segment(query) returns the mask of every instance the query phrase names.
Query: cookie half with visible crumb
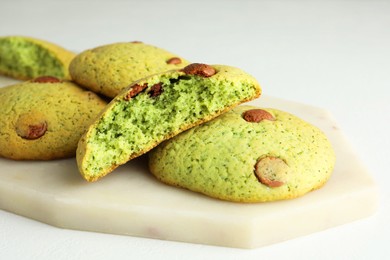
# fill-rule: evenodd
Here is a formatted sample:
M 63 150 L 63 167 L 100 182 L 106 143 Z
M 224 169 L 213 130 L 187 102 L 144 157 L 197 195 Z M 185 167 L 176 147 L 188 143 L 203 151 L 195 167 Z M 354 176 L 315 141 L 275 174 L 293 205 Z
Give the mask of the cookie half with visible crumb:
M 189 128 L 209 120 L 244 102 L 257 98 L 261 92 L 258 82 L 251 76 L 239 69 L 228 66 L 216 65 L 211 66 L 204 64 L 190 64 L 184 68 L 154 75 L 138 81 L 134 83 L 114 98 L 80 140 L 76 156 L 79 169 L 83 177 L 89 181 L 94 181 L 104 176 L 129 160 L 145 153 L 163 141 Z
M 7 158 L 18 160 L 47 160 L 71 157 L 75 155 L 78 141 L 85 130 L 107 103 L 93 92 L 87 91 L 72 83 L 67 81 L 62 81 L 53 77 L 40 77 L 33 80 L 5 87 L 0 89 L 0 102 L 2 109 L 0 116 L 0 156 Z
M 323 186 L 331 176 L 335 162 L 335 155 L 330 142 L 322 131 L 316 127 L 289 113 L 275 109 L 262 109 L 251 106 L 239 106 L 215 119 L 196 127 L 190 129 L 164 142 L 149 153 L 149 168 L 156 178 L 167 184 L 184 188 L 218 199 L 237 202 L 263 202 L 290 199 L 298 197 Z
M 153 74 L 164 72 L 170 70 L 182 68 L 189 64 L 187 60 L 177 55 L 160 48 L 140 42 L 124 42 L 120 43 L 115 43 L 97 47 L 83 52 L 77 55 L 75 59 L 71 62 L 70 69 L 70 73 L 74 81 L 83 86 L 95 92 L 112 98 L 116 96 L 119 92 L 130 84 L 135 81 Z
M 7 36 L 5 37 L 0 37 L 0 74 L 23 80 L 27 80 L 42 76 L 46 76 L 48 75 L 62 79 L 70 79 L 69 72 L 69 65 L 71 61 L 75 56 L 75 53 L 67 50 L 53 43 L 38 39 L 22 36 Z

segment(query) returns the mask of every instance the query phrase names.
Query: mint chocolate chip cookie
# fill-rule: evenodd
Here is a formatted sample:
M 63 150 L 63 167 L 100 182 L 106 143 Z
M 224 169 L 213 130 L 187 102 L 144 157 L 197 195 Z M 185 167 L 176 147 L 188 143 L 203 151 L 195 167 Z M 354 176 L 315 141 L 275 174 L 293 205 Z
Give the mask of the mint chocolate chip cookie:
M 76 56 L 70 66 L 70 72 L 74 81 L 87 88 L 97 93 L 113 98 L 123 89 L 133 82 L 150 75 L 163 72 L 174 69 L 182 68 L 190 63 L 185 59 L 163 49 L 140 42 L 124 42 L 122 43 L 115 43 L 97 47 L 83 52 Z
M 0 102 L 2 110 L 0 116 L 0 157 L 4 157 L 17 160 L 46 160 L 70 157 L 75 156 L 77 144 L 81 136 L 88 126 L 104 107 L 107 103 L 94 93 L 87 91 L 68 81 L 62 81 L 53 77 L 40 77 L 33 80 L 2 88 L 0 88 Z
M 264 202 L 295 198 L 303 195 L 324 185 L 331 175 L 335 162 L 335 154 L 327 137 L 316 127 L 291 114 L 275 109 L 262 109 L 250 106 L 240 106 L 206 123 L 190 129 L 164 142 L 149 153 L 149 168 L 156 178 L 167 184 L 185 188 L 218 199 L 237 202 Z
M 154 75 L 135 82 L 129 87 L 124 90 L 111 101 L 100 116 L 91 126 L 79 142 L 76 158 L 80 172 L 87 181 L 95 181 L 112 171 L 120 165 L 150 150 L 163 141 L 170 138 L 191 127 L 210 120 L 243 102 L 257 98 L 261 92 L 258 82 L 251 76 L 237 68 L 222 65 L 190 64 L 184 68 Z
M 72 52 L 67 50 L 53 43 L 42 40 L 29 37 L 19 36 L 7 36 L 5 37 L 0 37 L 0 74 L 23 80 L 28 80 L 36 77 L 50 75 L 62 79 L 70 79 L 69 72 L 69 65 L 71 61 L 76 55 Z

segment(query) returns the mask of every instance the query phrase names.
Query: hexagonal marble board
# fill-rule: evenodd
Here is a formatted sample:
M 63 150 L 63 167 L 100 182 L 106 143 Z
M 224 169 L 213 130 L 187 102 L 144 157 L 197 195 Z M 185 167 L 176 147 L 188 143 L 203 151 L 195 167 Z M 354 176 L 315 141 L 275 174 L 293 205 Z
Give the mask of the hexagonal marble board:
M 168 186 L 159 182 L 148 172 L 146 155 L 133 160 L 97 182 L 89 184 L 80 176 L 74 159 L 47 161 L 14 161 L 0 158 L 0 209 L 4 210 L 62 228 L 144 237 L 158 239 L 243 248 L 254 248 L 294 238 L 323 230 L 368 216 L 375 211 L 377 200 L 376 186 L 360 161 L 329 114 L 324 110 L 314 107 L 270 97 L 262 97 L 250 103 L 262 107 L 275 107 L 290 112 L 317 126 L 325 132 L 334 146 L 337 158 L 336 166 L 332 177 L 324 187 L 297 199 L 267 203 L 244 204 L 221 201 L 182 189 Z

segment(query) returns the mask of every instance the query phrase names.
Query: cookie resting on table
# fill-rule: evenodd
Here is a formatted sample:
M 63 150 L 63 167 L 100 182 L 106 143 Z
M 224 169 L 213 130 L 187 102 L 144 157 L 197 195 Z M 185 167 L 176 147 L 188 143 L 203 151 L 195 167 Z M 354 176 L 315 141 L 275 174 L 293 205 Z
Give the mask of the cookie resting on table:
M 17 160 L 46 160 L 70 157 L 75 156 L 78 141 L 87 127 L 105 106 L 107 103 L 94 93 L 87 91 L 68 81 L 62 81 L 53 77 L 40 77 L 33 80 L 5 87 L 0 89 L 0 104 L 2 113 L 0 115 L 0 157 L 4 157 Z
M 77 55 L 70 65 L 70 72 L 74 81 L 83 86 L 97 93 L 113 98 L 123 89 L 133 82 L 150 75 L 163 72 L 174 69 L 182 68 L 190 63 L 185 59 L 160 48 L 140 42 L 124 42 L 122 43 L 115 43 L 102 46 L 87 50 Z
M 100 116 L 89 128 L 86 133 L 80 140 L 76 157 L 80 173 L 87 181 L 94 181 L 113 171 L 117 167 L 136 157 L 145 153 L 163 141 L 176 135 L 189 128 L 210 120 L 243 102 L 257 98 L 261 92 L 260 86 L 254 78 L 238 68 L 228 66 L 199 64 L 194 63 L 189 65 L 182 69 L 167 72 L 151 76 L 134 83 L 113 99 L 104 110 Z
M 69 70 L 69 64 L 76 54 L 63 48 L 53 43 L 42 40 L 29 37 L 19 36 L 6 36 L 4 37 L 0 37 L 0 74 L 23 80 L 27 80 L 42 76 L 51 76 L 63 79 L 70 79 Z
M 324 185 L 331 175 L 335 162 L 335 154 L 327 137 L 316 127 L 291 114 L 275 109 L 266 108 L 262 109 L 255 107 L 242 105 L 206 123 L 188 130 L 164 142 L 149 153 L 149 168 L 156 178 L 167 184 L 184 188 L 218 199 L 237 202 L 264 202 L 296 198 L 303 195 Z

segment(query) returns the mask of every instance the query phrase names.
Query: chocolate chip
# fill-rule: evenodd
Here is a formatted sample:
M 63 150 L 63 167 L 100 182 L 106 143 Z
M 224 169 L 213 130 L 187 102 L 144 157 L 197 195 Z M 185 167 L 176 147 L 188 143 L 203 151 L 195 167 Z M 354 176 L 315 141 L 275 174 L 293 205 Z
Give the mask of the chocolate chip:
M 212 76 L 216 74 L 216 70 L 211 66 L 206 64 L 196 63 L 192 63 L 181 70 L 184 72 L 184 73 L 192 75 L 196 75 L 204 77 L 208 77 Z
M 162 87 L 162 83 L 158 83 L 154 85 L 151 88 L 149 93 L 150 97 L 156 97 L 160 95 L 163 91 Z
M 56 83 L 61 82 L 61 80 L 55 77 L 51 76 L 39 76 L 41 77 L 34 78 L 34 79 L 30 81 L 36 83 Z
M 181 59 L 177 57 L 173 57 L 166 61 L 167 64 L 171 64 L 175 65 L 180 64 L 182 63 Z
M 126 100 L 128 100 L 132 98 L 137 95 L 137 94 L 141 92 L 149 86 L 147 85 L 149 84 L 145 83 L 142 85 L 136 84 L 132 86 L 130 90 L 124 98 Z
M 269 112 L 261 109 L 250 109 L 252 110 L 248 110 L 243 113 L 243 118 L 248 122 L 253 122 L 257 123 L 262 121 L 263 120 L 267 120 L 274 121 L 275 119 Z

